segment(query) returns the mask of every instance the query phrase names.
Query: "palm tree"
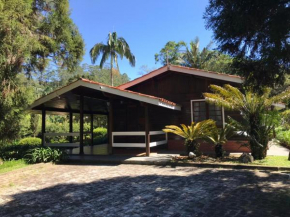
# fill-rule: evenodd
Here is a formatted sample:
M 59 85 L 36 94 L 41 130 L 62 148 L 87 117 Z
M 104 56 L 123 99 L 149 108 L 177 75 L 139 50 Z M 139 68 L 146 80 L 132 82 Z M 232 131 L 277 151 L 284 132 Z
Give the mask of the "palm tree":
M 111 84 L 113 87 L 113 69 L 114 61 L 116 65 L 119 72 L 118 59 L 119 56 L 122 60 L 124 57 L 129 60 L 130 65 L 134 67 L 135 65 L 135 57 L 132 53 L 128 44 L 125 39 L 121 37 L 117 37 L 117 32 L 112 32 L 114 33 L 109 33 L 108 36 L 107 44 L 99 43 L 95 44 L 93 48 L 90 50 L 90 54 L 93 65 L 102 53 L 102 57 L 100 63 L 100 68 L 102 69 L 105 62 L 110 58 L 111 80 Z
M 197 36 L 195 40 L 190 42 L 188 47 L 186 44 L 186 49 L 184 53 L 181 55 L 180 59 L 180 63 L 185 66 L 193 68 L 204 69 L 208 69 L 208 65 L 212 60 L 217 58 L 218 54 L 218 52 L 210 50 L 211 45 L 212 47 L 212 42 L 211 42 L 204 48 L 203 48 L 201 52 L 199 46 L 200 42 L 198 37 Z
M 213 129 L 211 131 L 210 135 L 206 135 L 205 138 L 205 140 L 209 142 L 214 144 L 215 148 L 215 150 L 216 158 L 220 158 L 224 156 L 223 144 L 225 144 L 228 140 L 230 137 L 234 135 L 234 128 L 232 125 L 228 124 L 226 124 L 224 128 L 220 128 L 220 129 L 216 127 Z
M 214 121 L 210 119 L 199 122 L 195 123 L 196 122 L 192 122 L 190 126 L 187 126 L 181 123 L 181 127 L 179 127 L 174 125 L 164 126 L 167 128 L 162 130 L 167 133 L 172 133 L 182 137 L 185 138 L 185 144 L 187 147 L 187 152 L 193 151 L 195 154 L 198 150 L 199 144 L 197 140 L 199 139 L 203 139 L 205 136 L 210 135 L 211 130 L 214 129 L 215 125 L 215 121 Z
M 219 86 L 215 85 L 210 85 L 210 89 L 211 89 L 213 93 L 205 93 L 203 94 L 208 102 L 218 105 L 230 110 L 235 110 L 240 112 L 242 119 L 238 124 L 235 120 L 235 123 L 244 133 L 249 139 L 249 145 L 251 149 L 252 156 L 256 159 L 264 159 L 267 154 L 267 145 L 270 138 L 270 135 L 276 123 L 274 120 L 275 116 L 272 115 L 270 110 L 273 104 L 278 103 L 282 101 L 290 98 L 290 89 L 287 90 L 277 95 L 270 97 L 270 89 L 265 89 L 263 94 L 260 95 L 250 90 L 246 91 L 243 93 L 237 88 L 230 85 L 224 85 L 224 87 Z

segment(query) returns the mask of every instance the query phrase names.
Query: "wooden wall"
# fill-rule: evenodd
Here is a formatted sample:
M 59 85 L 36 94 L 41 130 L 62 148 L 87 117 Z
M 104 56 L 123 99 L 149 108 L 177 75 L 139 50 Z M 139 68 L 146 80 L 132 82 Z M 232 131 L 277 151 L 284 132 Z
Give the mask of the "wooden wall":
M 164 108 L 155 106 L 151 106 L 149 111 L 150 119 L 150 130 L 159 130 L 163 129 L 167 125 L 178 125 L 182 123 L 188 125 L 191 123 L 191 106 L 190 101 L 196 99 L 204 99 L 202 94 L 205 92 L 209 92 L 209 84 L 223 85 L 229 83 L 218 80 L 200 77 L 195 76 L 182 73 L 174 72 L 170 71 L 155 77 L 127 89 L 134 91 L 163 98 L 177 103 L 182 106 L 181 111 L 174 111 Z M 182 138 L 169 134 L 169 140 L 179 140 Z M 235 113 L 231 112 L 231 115 L 238 116 L 238 113 L 234 112 Z M 134 114 L 137 113 L 131 110 L 130 114 Z M 226 110 L 225 115 L 226 116 L 229 114 Z M 236 86 L 236 84 L 232 84 L 230 85 Z

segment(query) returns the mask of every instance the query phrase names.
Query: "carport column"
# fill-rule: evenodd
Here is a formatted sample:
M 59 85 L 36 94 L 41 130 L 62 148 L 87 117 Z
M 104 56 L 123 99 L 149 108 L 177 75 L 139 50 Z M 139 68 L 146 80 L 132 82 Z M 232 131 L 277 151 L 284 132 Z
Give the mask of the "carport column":
M 84 154 L 83 147 L 84 143 L 83 145 L 83 139 L 84 133 L 83 133 L 84 117 L 83 111 L 84 109 L 84 97 L 81 93 L 80 98 L 80 150 L 79 154 L 82 155 Z
M 146 151 L 146 156 L 150 156 L 150 137 L 149 122 L 149 111 L 147 103 L 145 106 L 145 135 Z
M 91 134 L 91 144 L 93 147 L 93 122 L 94 118 L 93 120 L 94 116 L 92 113 L 90 117 L 91 118 L 90 122 L 91 120 L 90 124 Z
M 73 115 L 71 111 L 69 113 L 69 133 L 72 133 L 73 131 Z M 69 138 L 69 142 L 72 143 L 73 141 L 73 136 L 70 136 Z
M 108 124 L 108 133 L 109 139 L 108 150 L 108 154 L 112 154 L 113 152 L 113 140 L 112 136 L 113 128 L 113 102 L 112 98 L 109 102 L 109 107 Z
M 44 108 L 42 110 L 42 145 L 43 147 L 45 143 L 45 139 L 46 125 L 46 112 Z

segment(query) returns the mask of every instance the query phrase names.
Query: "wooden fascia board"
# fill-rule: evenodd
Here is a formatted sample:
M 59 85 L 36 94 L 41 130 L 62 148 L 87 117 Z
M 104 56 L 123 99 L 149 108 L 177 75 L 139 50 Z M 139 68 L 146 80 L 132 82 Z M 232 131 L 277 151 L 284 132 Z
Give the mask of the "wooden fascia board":
M 103 92 L 113 94 L 127 98 L 129 98 L 135 100 L 144 102 L 155 105 L 167 108 L 174 110 L 181 110 L 181 106 L 179 105 L 171 105 L 164 102 L 162 102 L 158 99 L 156 99 L 140 95 L 113 88 L 96 84 L 85 82 L 81 85 L 89 88 L 98 89 L 102 91 Z
M 192 69 L 181 68 L 173 66 L 170 66 L 170 70 L 175 71 L 181 72 L 187 74 L 194 75 L 198 76 L 203 77 L 220 80 L 227 81 L 235 83 L 243 83 L 243 80 L 240 78 L 236 77 L 232 77 L 228 75 L 221 74 L 217 74 L 209 72 L 200 71 Z
M 174 110 L 181 110 L 181 106 L 177 105 L 171 105 L 164 102 L 162 102 L 158 99 L 155 99 L 140 95 L 113 88 L 108 87 L 100 84 L 91 83 L 80 80 L 77 81 L 65 87 L 53 92 L 42 98 L 34 102 L 28 109 L 28 110 L 32 110 L 33 108 L 38 106 L 54 98 L 58 97 L 63 94 L 71 90 L 80 86 L 82 86 L 97 90 L 99 90 L 102 92 L 113 94 L 136 100 L 163 107 Z

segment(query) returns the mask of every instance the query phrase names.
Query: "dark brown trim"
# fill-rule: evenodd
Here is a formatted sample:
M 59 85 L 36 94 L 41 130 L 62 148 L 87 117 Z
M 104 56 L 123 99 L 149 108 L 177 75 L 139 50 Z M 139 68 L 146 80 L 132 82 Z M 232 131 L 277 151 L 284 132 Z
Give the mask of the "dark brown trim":
M 112 149 L 113 145 L 112 135 L 113 129 L 113 100 L 111 99 L 109 103 L 109 111 L 108 120 L 109 118 L 108 123 L 108 133 L 109 139 L 108 150 L 108 154 L 112 154 L 113 152 L 113 147 Z
M 149 110 L 148 105 L 145 105 L 145 134 L 146 150 L 146 156 L 150 156 L 150 136 L 149 121 Z
M 83 133 L 84 117 L 84 110 L 83 112 L 84 104 L 84 98 L 82 94 L 80 97 L 80 150 L 79 154 L 82 155 L 84 154 L 83 147 L 84 146 L 83 142 L 83 138 L 84 132 Z
M 73 114 L 71 111 L 69 114 L 69 132 L 72 133 L 73 131 Z M 73 137 L 71 135 L 69 138 L 70 143 L 74 142 L 73 141 Z
M 44 146 L 45 142 L 45 136 L 44 135 L 46 131 L 46 110 L 44 109 L 42 109 L 42 146 Z
M 93 147 L 93 132 L 94 128 L 93 130 L 93 125 L 94 117 L 92 113 L 90 116 L 91 119 L 89 120 L 91 121 L 90 123 L 91 137 L 91 144 Z

